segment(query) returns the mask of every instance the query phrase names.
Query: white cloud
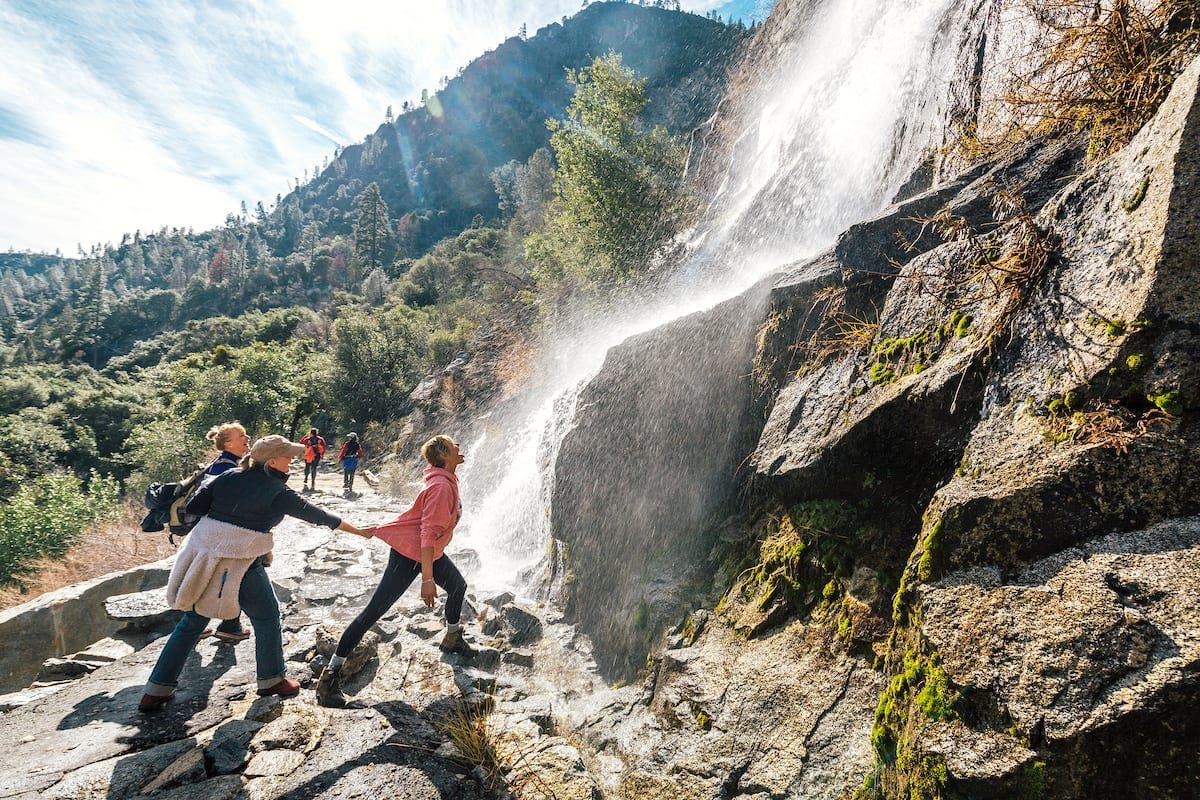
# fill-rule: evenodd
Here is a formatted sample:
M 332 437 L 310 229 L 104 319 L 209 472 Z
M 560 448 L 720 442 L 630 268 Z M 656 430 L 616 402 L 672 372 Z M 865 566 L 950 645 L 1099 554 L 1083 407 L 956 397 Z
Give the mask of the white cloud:
M 341 144 L 345 142 L 347 137 L 334 132 L 314 121 L 300 114 L 293 114 L 292 118 L 311 130 L 326 138 L 330 143 L 337 144 Z
M 0 110 L 15 114 L 39 137 L 0 138 L 0 158 L 6 167 L 0 177 L 0 248 L 74 251 L 75 242 L 109 241 L 137 228 L 214 226 L 243 201 L 270 200 L 298 175 L 330 154 L 332 141 L 359 140 L 382 121 L 385 108 L 418 96 L 526 24 L 530 32 L 579 9 L 579 0 L 499 0 L 485 5 L 472 0 L 402 0 L 388 4 L 346 0 L 333 13 L 326 2 L 260 0 L 224 7 L 173 0 L 151 4 L 50 0 L 35 4 L 0 2 Z

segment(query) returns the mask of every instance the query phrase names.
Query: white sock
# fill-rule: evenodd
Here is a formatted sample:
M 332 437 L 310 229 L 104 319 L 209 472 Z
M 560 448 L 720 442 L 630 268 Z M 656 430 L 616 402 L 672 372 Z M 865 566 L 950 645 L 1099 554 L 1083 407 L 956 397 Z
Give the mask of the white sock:
M 334 670 L 339 669 L 344 663 L 346 659 L 342 657 L 335 654 L 331 658 L 329 662 L 329 667 Z
M 447 623 L 447 633 L 456 633 L 461 632 L 462 628 L 461 623 Z

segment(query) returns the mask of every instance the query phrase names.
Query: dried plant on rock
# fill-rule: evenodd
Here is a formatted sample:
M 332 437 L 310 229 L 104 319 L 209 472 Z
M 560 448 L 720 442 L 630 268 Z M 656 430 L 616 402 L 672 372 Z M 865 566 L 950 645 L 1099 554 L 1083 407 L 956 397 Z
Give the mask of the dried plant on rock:
M 1014 24 L 1034 24 L 1037 29 L 1031 48 L 1016 58 L 998 95 L 984 100 L 997 103 L 1006 119 L 994 129 L 983 131 L 974 123 L 964 124 L 954 149 L 971 161 L 992 157 L 1034 136 L 1086 131 L 1090 136 L 1089 157 L 1097 161 L 1125 145 L 1165 100 L 1174 80 L 1200 49 L 1200 8 L 1194 0 L 1023 0 L 1023 14 L 1013 15 Z

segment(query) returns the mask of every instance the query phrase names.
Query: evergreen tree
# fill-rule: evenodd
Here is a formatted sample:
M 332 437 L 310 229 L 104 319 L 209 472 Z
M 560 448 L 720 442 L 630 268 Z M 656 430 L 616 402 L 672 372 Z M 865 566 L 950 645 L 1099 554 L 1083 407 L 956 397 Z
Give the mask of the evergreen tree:
M 123 267 L 127 282 L 134 287 L 142 286 L 145 281 L 145 260 L 141 246 L 136 241 L 136 236 L 135 243 L 130 246 L 123 262 Z
M 597 285 L 620 283 L 645 270 L 655 252 L 673 236 L 683 208 L 681 187 L 686 152 L 681 144 L 660 127 L 644 131 L 638 120 L 647 103 L 644 79 L 638 80 L 617 54 L 611 53 L 578 70 L 567 71 L 574 90 L 565 121 L 547 120 L 558 165 L 555 184 L 556 203 L 548 221 L 548 240 L 535 241 L 532 253 L 540 263 L 540 275 L 553 280 L 572 272 Z
M 105 258 L 95 258 L 87 269 L 77 297 L 76 305 L 79 315 L 79 326 L 77 340 L 91 350 L 91 362 L 94 369 L 99 363 L 99 350 L 103 337 L 103 329 L 107 311 L 104 294 L 105 282 Z
M 320 242 L 320 226 L 315 222 L 311 222 L 303 229 L 300 239 L 299 252 L 303 255 L 306 271 L 311 279 L 313 273 L 315 254 Z
M 373 182 L 364 189 L 357 202 L 358 216 L 354 230 L 355 244 L 355 254 L 361 274 L 384 266 L 394 253 L 394 243 L 387 206 L 382 197 L 378 185 Z
M 516 173 L 516 215 L 526 230 L 535 230 L 542 227 L 544 210 L 554 196 L 555 171 L 551 154 L 547 148 L 539 148 Z

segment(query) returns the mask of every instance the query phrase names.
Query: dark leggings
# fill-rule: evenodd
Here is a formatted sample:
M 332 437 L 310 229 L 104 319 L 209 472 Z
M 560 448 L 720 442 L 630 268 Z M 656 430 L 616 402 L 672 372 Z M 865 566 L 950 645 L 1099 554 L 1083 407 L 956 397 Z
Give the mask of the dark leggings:
M 305 462 L 304 478 L 306 485 L 309 481 L 310 477 L 313 484 L 315 485 L 315 481 L 317 477 L 318 468 L 319 464 L 319 460 L 315 460 L 311 462 Z
M 372 597 L 361 613 L 350 623 L 340 639 L 335 652 L 340 657 L 348 657 L 370 627 L 380 620 L 421 573 L 421 564 L 391 549 L 388 563 L 380 582 Z M 447 623 L 454 624 L 459 622 L 466 591 L 466 582 L 447 554 L 433 561 L 433 576 L 436 584 L 448 593 L 445 609 Z

